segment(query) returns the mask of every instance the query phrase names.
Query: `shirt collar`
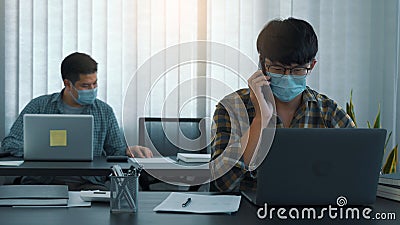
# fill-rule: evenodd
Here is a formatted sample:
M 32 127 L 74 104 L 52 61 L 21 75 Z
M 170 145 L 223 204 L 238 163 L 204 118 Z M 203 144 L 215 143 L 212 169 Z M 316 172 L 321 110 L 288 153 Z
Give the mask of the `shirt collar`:
M 52 96 L 51 102 L 54 103 L 56 103 L 58 108 L 62 114 L 63 112 L 64 114 L 63 106 L 63 102 L 62 97 L 64 93 L 65 89 L 66 88 L 63 88 L 60 93 L 58 93 Z M 85 113 L 89 112 L 88 110 L 93 108 L 94 107 L 93 104 L 92 105 L 84 106 L 84 108 L 83 112 Z
M 307 86 L 305 90 L 303 91 L 302 100 L 303 103 L 310 102 L 316 102 L 318 101 L 317 98 L 316 94 Z

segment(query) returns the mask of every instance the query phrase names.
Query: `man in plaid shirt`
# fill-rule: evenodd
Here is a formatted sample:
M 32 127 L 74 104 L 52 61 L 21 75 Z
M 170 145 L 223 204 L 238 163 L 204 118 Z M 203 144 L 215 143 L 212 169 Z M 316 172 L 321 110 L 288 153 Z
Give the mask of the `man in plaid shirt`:
M 78 114 L 93 115 L 94 120 L 93 151 L 93 156 L 126 155 L 133 157 L 152 157 L 152 153 L 150 149 L 140 146 L 127 146 L 119 127 L 112 108 L 106 103 L 97 98 L 97 62 L 88 55 L 83 53 L 76 52 L 71 54 L 64 59 L 61 65 L 61 72 L 64 88 L 59 92 L 47 95 L 40 96 L 30 101 L 24 108 L 11 128 L 8 136 L 4 138 L 1 144 L 1 152 L 10 152 L 12 156 L 23 157 L 23 114 Z M 106 177 L 99 176 L 25 176 L 19 181 L 23 184 L 65 184 L 69 186 L 69 190 L 97 189 L 108 190 L 107 184 L 105 186 Z
M 257 176 L 251 165 L 253 155 L 259 150 L 259 144 L 262 130 L 269 127 L 284 128 L 353 128 L 355 124 L 342 108 L 333 100 L 324 95 L 317 92 L 306 86 L 306 77 L 312 70 L 317 62 L 315 58 L 318 48 L 317 37 L 311 25 L 306 21 L 293 18 L 282 20 L 274 20 L 268 23 L 260 33 L 257 39 L 257 50 L 259 54 L 260 70 L 256 71 L 248 80 L 248 88 L 239 90 L 225 97 L 218 103 L 213 117 L 211 150 L 212 154 L 211 171 L 214 179 L 213 186 L 219 191 L 230 191 L 255 189 Z

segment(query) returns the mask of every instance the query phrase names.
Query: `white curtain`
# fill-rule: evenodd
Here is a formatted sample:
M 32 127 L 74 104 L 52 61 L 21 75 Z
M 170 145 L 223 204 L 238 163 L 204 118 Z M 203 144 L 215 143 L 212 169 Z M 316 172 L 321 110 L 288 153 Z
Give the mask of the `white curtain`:
M 367 120 L 373 121 L 380 104 L 383 127 L 394 133 L 391 144 L 400 143 L 400 123 L 397 118 L 400 112 L 399 67 L 399 0 L 378 1 L 374 0 L 301 0 L 150 0 L 30 0 L 24 1 L 4 0 L 4 61 L 4 72 L 2 76 L 4 99 L 4 126 L 1 134 L 6 134 L 19 112 L 33 97 L 62 90 L 62 84 L 59 69 L 62 59 L 71 52 L 79 51 L 89 53 L 99 64 L 99 97 L 113 107 L 121 126 L 125 117 L 130 116 L 132 123 L 129 127 L 135 136 L 137 116 L 148 116 L 208 117 L 212 115 L 216 102 L 229 92 L 246 86 L 246 80 L 251 74 L 238 75 L 220 65 L 207 65 L 193 64 L 181 65 L 158 78 L 153 75 L 156 70 L 167 69 L 172 59 L 166 58 L 158 62 L 148 61 L 150 57 L 171 46 L 197 40 L 206 40 L 227 45 L 240 51 L 256 62 L 258 57 L 255 46 L 257 35 L 267 21 L 276 18 L 286 18 L 291 16 L 307 20 L 315 27 L 319 40 L 318 64 L 308 79 L 308 85 L 336 100 L 344 107 L 349 98 L 352 88 L 358 125 L 365 128 Z M 202 76 L 223 82 L 226 86 L 222 89 L 212 83 L 201 83 L 188 87 L 179 87 L 184 82 Z M 130 83 L 134 93 L 128 97 L 134 109 L 130 115 L 123 115 L 124 97 Z M 203 95 L 214 97 L 205 101 L 197 99 L 188 102 L 188 96 Z M 164 107 L 162 103 L 172 92 L 176 92 L 172 103 Z M 226 55 L 226 62 L 235 62 L 240 66 L 242 60 Z M 140 70 L 147 76 L 133 76 L 147 61 L 149 66 Z M 195 57 L 202 53 L 200 48 L 190 53 Z M 148 100 L 143 94 L 143 90 L 151 90 Z M 187 52 L 180 52 L 178 58 Z M 203 51 L 212 52 L 212 48 Z

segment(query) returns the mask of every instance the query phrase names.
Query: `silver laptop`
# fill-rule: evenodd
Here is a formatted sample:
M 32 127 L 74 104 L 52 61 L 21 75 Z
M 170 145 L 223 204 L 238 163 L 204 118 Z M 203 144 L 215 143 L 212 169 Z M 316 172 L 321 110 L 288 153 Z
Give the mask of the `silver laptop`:
M 323 128 L 313 129 L 287 128 L 276 129 L 272 145 L 268 154 L 257 170 L 257 191 L 242 191 L 243 195 L 256 205 L 264 205 L 264 203 L 271 205 L 336 205 L 338 198 L 347 201 L 347 205 L 367 205 L 375 203 L 378 179 L 380 171 L 386 134 L 386 130 L 382 129 L 335 129 Z M 260 146 L 267 146 L 264 137 Z
M 23 118 L 24 130 L 24 160 L 49 161 L 93 161 L 93 130 L 94 124 L 92 115 L 50 114 L 25 114 Z

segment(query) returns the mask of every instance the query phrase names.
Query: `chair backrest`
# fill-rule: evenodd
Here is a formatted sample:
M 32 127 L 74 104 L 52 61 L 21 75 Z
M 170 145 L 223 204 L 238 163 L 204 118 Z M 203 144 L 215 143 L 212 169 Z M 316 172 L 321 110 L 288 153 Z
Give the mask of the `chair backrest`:
M 207 145 L 206 124 L 201 118 L 166 118 L 144 117 L 139 117 L 139 145 L 148 147 L 153 151 L 153 155 L 157 151 L 163 156 L 175 156 L 179 153 L 209 153 L 209 149 Z

